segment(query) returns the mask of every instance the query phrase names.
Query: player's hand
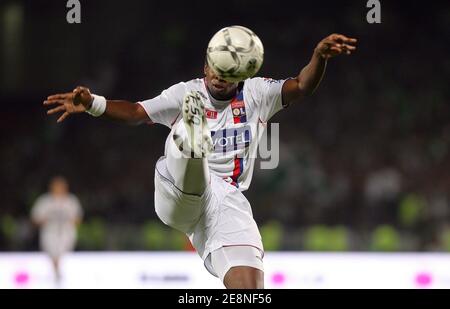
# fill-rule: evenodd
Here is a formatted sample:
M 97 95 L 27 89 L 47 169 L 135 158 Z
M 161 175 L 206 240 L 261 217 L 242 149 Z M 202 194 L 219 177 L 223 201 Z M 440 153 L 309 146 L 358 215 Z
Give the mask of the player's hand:
M 92 104 L 93 98 L 88 88 L 82 87 L 79 86 L 70 93 L 58 94 L 49 96 L 43 103 L 44 106 L 52 106 L 52 108 L 47 111 L 48 116 L 49 115 L 61 113 L 61 115 L 56 122 L 60 123 L 72 114 L 82 113 L 86 111 L 90 106 Z
M 349 55 L 356 50 L 357 39 L 353 38 L 349 38 L 343 35 L 339 34 L 332 34 L 321 41 L 317 46 L 315 51 L 324 59 L 328 59 L 342 54 Z

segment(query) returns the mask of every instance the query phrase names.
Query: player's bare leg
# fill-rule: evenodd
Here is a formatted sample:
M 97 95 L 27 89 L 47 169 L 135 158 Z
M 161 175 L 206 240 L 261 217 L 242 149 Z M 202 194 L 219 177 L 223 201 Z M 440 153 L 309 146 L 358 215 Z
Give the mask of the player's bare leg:
M 52 260 L 52 267 L 53 265 L 55 284 L 58 285 L 59 285 L 61 281 L 60 265 L 59 258 L 55 257 L 54 257 L 50 260 Z
M 167 168 L 174 180 L 175 186 L 185 193 L 199 195 L 203 194 L 209 182 L 210 177 L 207 159 L 208 154 L 212 151 L 212 142 L 204 111 L 204 104 L 199 95 L 195 93 L 188 93 L 183 104 L 183 120 L 177 123 L 173 133 L 173 137 L 168 145 L 167 154 Z
M 220 278 L 227 289 L 264 289 L 264 280 L 263 263 L 262 259 L 263 253 L 258 249 L 256 247 L 244 245 L 238 246 L 226 246 L 213 251 L 210 256 L 211 267 L 219 278 Z
M 264 273 L 260 270 L 252 267 L 246 266 L 238 266 L 236 267 L 232 267 L 225 275 L 223 283 L 227 289 L 264 289 Z

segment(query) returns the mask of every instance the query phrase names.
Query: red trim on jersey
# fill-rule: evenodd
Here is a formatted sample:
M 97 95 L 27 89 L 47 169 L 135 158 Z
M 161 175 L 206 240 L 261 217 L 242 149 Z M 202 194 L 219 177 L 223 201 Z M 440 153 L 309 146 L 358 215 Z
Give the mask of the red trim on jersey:
M 243 123 L 247 122 L 244 98 L 243 97 L 243 89 L 232 101 L 230 105 L 232 112 L 234 123 L 235 124 Z M 238 188 L 239 188 L 239 181 L 238 183 L 239 178 L 243 172 L 244 166 L 243 158 L 239 158 L 236 156 L 234 160 L 234 165 L 235 167 L 233 171 L 232 180 L 231 184 Z
M 233 181 L 232 180 L 232 185 L 239 187 L 238 180 L 241 175 L 243 171 L 243 159 L 236 156 L 234 160 L 234 163 L 235 167 L 233 171 L 233 174 L 231 178 Z

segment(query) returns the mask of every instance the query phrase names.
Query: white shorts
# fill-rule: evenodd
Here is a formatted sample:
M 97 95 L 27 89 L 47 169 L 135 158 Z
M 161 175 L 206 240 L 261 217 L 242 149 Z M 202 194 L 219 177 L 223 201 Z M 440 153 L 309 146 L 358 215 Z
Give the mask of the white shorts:
M 205 261 L 205 265 L 209 272 L 215 276 L 220 278 L 223 283 L 226 273 L 233 267 L 241 266 L 245 266 L 252 267 L 264 271 L 263 262 L 263 252 L 257 248 L 249 246 L 231 246 L 229 247 L 223 247 L 214 251 L 209 255 Z
M 64 228 L 60 230 L 59 229 L 47 228 L 44 227 L 42 231 L 41 230 L 40 241 L 41 249 L 45 252 L 52 258 L 56 259 L 61 257 L 65 254 L 72 251 L 74 249 L 76 240 L 76 232 L 74 228 Z
M 167 169 L 165 157 L 163 157 L 156 163 L 155 176 L 155 209 L 158 216 L 165 224 L 183 232 L 187 235 L 200 256 L 205 261 L 211 253 L 222 247 L 237 246 L 243 246 L 256 247 L 262 254 L 263 248 L 260 234 L 252 213 L 251 206 L 245 197 L 239 190 L 216 175 L 211 174 L 211 180 L 204 193 L 200 196 L 184 193 L 174 185 L 170 174 Z M 208 270 L 217 276 L 214 271 Z

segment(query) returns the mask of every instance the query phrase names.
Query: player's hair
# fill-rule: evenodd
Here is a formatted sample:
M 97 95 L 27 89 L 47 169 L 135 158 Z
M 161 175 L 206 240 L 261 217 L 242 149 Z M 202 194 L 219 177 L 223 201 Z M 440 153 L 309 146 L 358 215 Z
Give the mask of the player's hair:
M 68 181 L 67 180 L 64 176 L 60 175 L 56 175 L 54 176 L 50 179 L 49 184 L 51 185 L 57 182 L 61 182 L 66 184 L 67 185 L 68 185 Z

